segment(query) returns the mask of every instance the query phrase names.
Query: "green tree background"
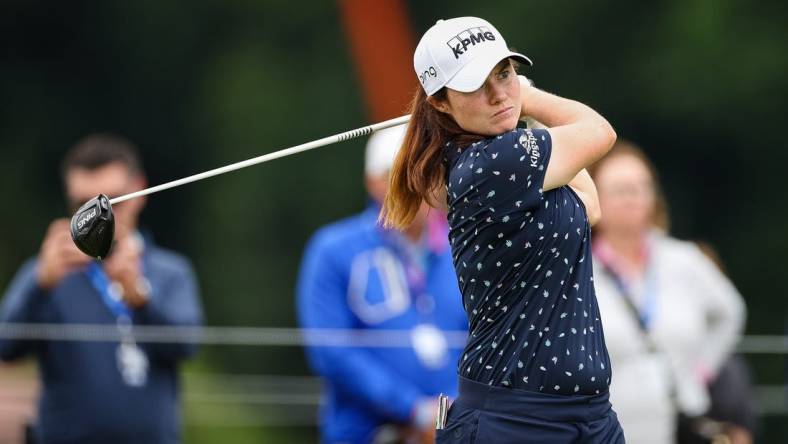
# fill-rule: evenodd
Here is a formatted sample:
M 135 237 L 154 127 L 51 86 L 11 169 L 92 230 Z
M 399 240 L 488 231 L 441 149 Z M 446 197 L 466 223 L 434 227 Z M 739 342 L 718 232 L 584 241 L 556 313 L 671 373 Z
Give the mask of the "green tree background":
M 0 4 L 0 197 L 5 204 L 0 219 L 0 286 L 5 287 L 22 260 L 36 252 L 49 221 L 66 215 L 57 167 L 65 150 L 82 135 L 95 130 L 118 131 L 140 145 L 151 185 L 360 126 L 368 121 L 335 2 L 281 1 L 89 1 L 55 2 L 7 0 Z M 671 208 L 674 235 L 707 241 L 716 246 L 734 281 L 748 302 L 748 334 L 781 334 L 785 331 L 788 239 L 788 207 L 782 182 L 787 158 L 783 122 L 788 111 L 788 3 L 730 0 L 594 1 L 533 1 L 463 2 L 438 0 L 407 3 L 414 33 L 420 34 L 438 18 L 476 14 L 494 23 L 514 46 L 536 62 L 526 73 L 544 89 L 588 103 L 610 119 L 621 136 L 641 144 L 657 164 Z M 361 209 L 365 200 L 361 178 L 363 141 L 352 141 L 151 196 L 143 221 L 160 244 L 191 256 L 200 278 L 209 325 L 295 326 L 294 284 L 303 245 L 316 227 Z M 301 350 L 295 348 L 206 347 L 190 368 L 196 371 L 247 374 L 308 374 Z M 189 424 L 186 442 L 288 442 L 315 440 L 314 429 L 244 427 L 212 429 Z M 779 384 L 784 380 L 784 361 L 773 356 L 749 356 L 758 383 Z M 779 442 L 787 431 L 785 418 L 766 417 L 762 442 Z

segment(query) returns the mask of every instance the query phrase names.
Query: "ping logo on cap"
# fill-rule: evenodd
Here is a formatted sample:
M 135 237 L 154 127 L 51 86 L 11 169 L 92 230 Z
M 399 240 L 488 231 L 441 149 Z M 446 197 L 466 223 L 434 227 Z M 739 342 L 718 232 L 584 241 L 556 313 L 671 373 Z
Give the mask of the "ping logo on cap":
M 481 26 L 479 27 L 474 27 L 464 30 L 448 41 L 446 43 L 452 50 L 455 59 L 459 59 L 459 56 L 465 53 L 469 45 L 475 46 L 478 43 L 486 41 L 493 41 L 497 39 L 487 26 Z
M 423 85 L 430 77 L 434 78 L 437 77 L 437 72 L 434 66 L 431 66 L 423 72 L 418 75 L 419 78 L 422 84 Z

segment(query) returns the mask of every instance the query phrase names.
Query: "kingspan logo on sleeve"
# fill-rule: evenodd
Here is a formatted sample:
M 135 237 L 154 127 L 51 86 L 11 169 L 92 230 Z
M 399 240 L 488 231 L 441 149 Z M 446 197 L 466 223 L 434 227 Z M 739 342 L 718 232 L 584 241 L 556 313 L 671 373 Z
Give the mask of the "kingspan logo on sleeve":
M 487 41 L 496 41 L 496 36 L 487 26 L 482 26 L 480 27 L 472 27 L 461 32 L 447 42 L 447 44 L 452 50 L 455 59 L 459 59 L 459 56 L 465 53 L 469 46 L 474 46 L 479 43 Z
M 539 146 L 536 138 L 530 130 L 525 130 L 521 135 L 519 139 L 519 144 L 525 148 L 526 152 L 530 159 L 530 167 L 537 167 L 540 154 Z

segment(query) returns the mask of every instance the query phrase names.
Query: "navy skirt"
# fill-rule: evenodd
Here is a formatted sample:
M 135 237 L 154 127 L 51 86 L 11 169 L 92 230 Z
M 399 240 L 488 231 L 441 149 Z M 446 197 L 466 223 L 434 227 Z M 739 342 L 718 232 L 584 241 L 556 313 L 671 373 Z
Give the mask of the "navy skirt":
M 589 396 L 571 396 L 551 395 L 535 392 L 491 386 L 459 377 L 459 395 L 449 409 L 446 428 L 436 431 L 436 444 L 502 443 L 579 444 L 622 444 L 626 442 L 616 414 L 612 409 L 607 393 Z

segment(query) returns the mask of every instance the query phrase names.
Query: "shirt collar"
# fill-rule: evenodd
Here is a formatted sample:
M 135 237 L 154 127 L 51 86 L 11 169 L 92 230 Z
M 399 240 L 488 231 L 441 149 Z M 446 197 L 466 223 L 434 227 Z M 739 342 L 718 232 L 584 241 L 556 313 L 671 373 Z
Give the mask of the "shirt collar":
M 607 240 L 601 236 L 597 236 L 592 243 L 592 252 L 596 260 L 619 276 L 624 276 L 625 274 L 620 264 L 620 260 L 615 251 Z M 647 260 L 651 257 L 652 245 L 651 233 L 644 235 L 641 239 L 641 244 L 640 248 L 642 257 Z

